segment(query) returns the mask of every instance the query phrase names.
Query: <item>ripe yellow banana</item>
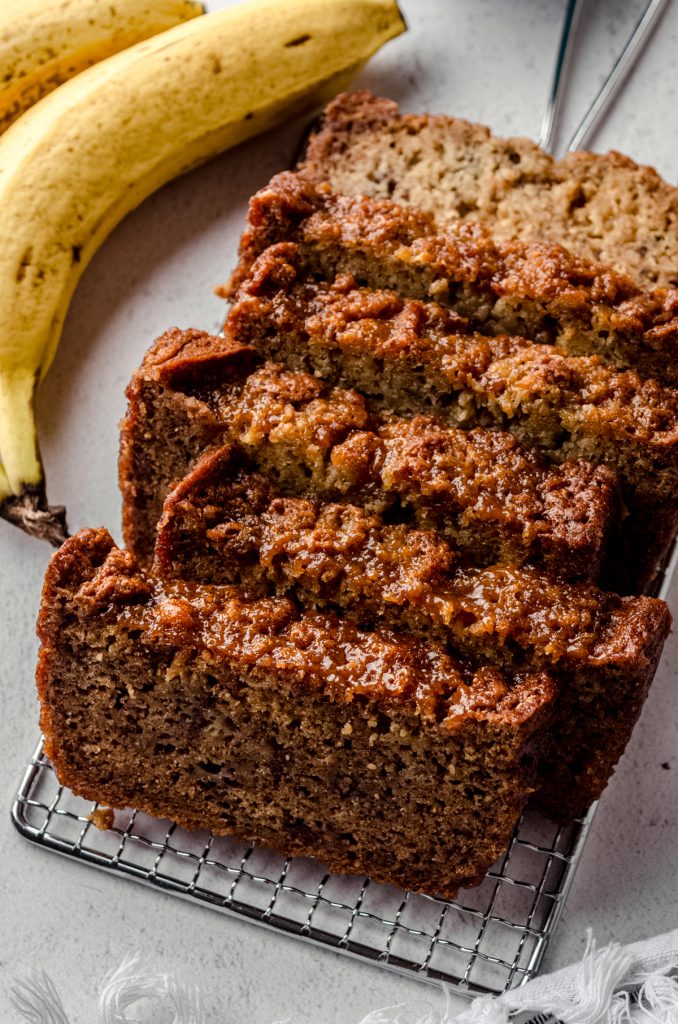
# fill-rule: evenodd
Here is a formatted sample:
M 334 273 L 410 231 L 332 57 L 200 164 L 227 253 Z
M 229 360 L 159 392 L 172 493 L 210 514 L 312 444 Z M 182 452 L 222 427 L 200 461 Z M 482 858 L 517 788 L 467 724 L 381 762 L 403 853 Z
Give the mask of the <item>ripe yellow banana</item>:
M 406 28 L 395 0 L 254 0 L 195 19 L 102 61 L 58 88 L 21 117 L 0 139 L 0 339 L 0 458 L 5 472 L 0 478 L 0 515 L 57 544 L 64 536 L 63 514 L 47 507 L 33 415 L 34 389 L 53 358 L 71 295 L 89 259 L 122 217 L 167 180 L 290 116 L 326 102 L 379 47 Z
M 203 5 L 193 0 L 115 0 L 114 4 L 100 0 L 0 0 L 0 133 L 43 96 L 84 69 L 117 52 L 203 13 Z

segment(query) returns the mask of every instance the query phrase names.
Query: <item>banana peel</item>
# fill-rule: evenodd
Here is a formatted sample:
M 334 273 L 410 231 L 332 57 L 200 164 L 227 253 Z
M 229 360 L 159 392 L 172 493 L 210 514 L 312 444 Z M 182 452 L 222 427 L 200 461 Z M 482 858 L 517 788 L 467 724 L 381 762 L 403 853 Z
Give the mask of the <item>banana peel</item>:
M 203 13 L 205 8 L 195 0 L 116 0 L 114 5 L 99 0 L 4 0 L 0 4 L 0 134 L 31 106 L 48 93 L 84 69 L 117 52 Z
M 291 116 L 311 110 L 328 101 L 383 44 L 406 29 L 394 0 L 254 0 L 197 18 L 117 54 L 82 72 L 37 103 L 0 138 L 0 234 L 0 303 L 4 316 L 0 342 L 0 516 L 57 545 L 66 536 L 63 509 L 48 506 L 33 412 L 35 389 L 52 361 L 72 294 L 87 264 L 113 228 L 132 209 L 168 180 Z

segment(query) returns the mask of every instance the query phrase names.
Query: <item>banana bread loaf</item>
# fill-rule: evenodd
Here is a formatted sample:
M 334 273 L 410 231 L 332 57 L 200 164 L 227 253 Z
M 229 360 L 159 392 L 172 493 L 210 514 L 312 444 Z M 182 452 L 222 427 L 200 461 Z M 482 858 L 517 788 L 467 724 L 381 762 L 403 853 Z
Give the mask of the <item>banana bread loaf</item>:
M 400 117 L 395 106 L 361 93 L 332 103 L 298 174 L 280 174 L 252 200 L 238 267 L 224 293 L 235 299 L 223 337 L 174 330 L 159 338 L 130 384 L 119 459 L 125 534 L 131 553 L 120 551 L 105 530 L 81 530 L 50 562 L 41 604 L 38 682 L 47 752 L 61 782 L 87 798 L 266 844 L 288 855 L 314 855 L 331 867 L 447 898 L 479 880 L 506 846 L 520 811 L 530 799 L 558 821 L 581 814 L 607 783 L 641 708 L 671 622 L 664 602 L 607 593 L 592 584 L 620 554 L 620 537 L 638 522 L 663 541 L 676 522 L 677 484 L 678 289 L 675 191 L 623 158 L 580 156 L 556 164 L 529 143 L 493 140 L 485 130 L 448 119 Z
M 41 645 L 38 675 L 46 749 L 61 782 L 82 796 L 116 807 L 131 806 L 182 825 L 236 835 L 292 854 L 316 856 L 335 870 L 362 873 L 404 887 L 453 898 L 458 887 L 478 882 L 506 844 L 533 785 L 534 768 L 547 733 L 555 686 L 546 674 L 521 674 L 508 684 L 498 668 L 466 669 L 433 645 L 385 631 L 366 633 L 330 614 L 300 613 L 289 599 L 248 600 L 239 588 L 159 583 L 142 575 L 131 555 L 116 549 L 107 531 L 84 530 L 55 553 L 47 573 L 39 622 Z
M 455 222 L 439 229 L 431 215 L 387 201 L 334 194 L 328 185 L 316 185 L 289 171 L 278 175 L 250 201 L 247 229 L 241 239 L 240 264 L 223 294 L 234 295 L 256 259 L 270 244 L 296 242 L 307 269 L 328 279 L 346 272 L 368 287 L 392 289 L 407 298 L 438 301 L 469 321 L 471 328 L 490 334 L 519 335 L 540 342 L 553 343 L 571 355 L 598 355 L 617 369 L 630 368 L 675 387 L 678 383 L 678 288 L 642 292 L 630 277 L 619 275 L 603 265 L 576 257 L 554 242 L 496 242 L 481 225 Z
M 292 596 L 303 608 L 332 610 L 363 628 L 391 628 L 430 641 L 477 666 L 495 664 L 507 672 L 548 670 L 564 682 L 555 706 L 554 734 L 559 740 L 545 755 L 537 788 L 539 805 L 558 817 L 582 814 L 605 786 L 629 738 L 649 687 L 671 620 L 665 603 L 647 597 L 623 598 L 590 585 L 561 583 L 533 569 L 499 565 L 484 569 L 473 568 L 437 533 L 384 522 L 383 517 L 350 504 L 278 496 L 275 484 L 254 469 L 242 449 L 230 444 L 207 454 L 166 499 L 157 535 L 154 574 L 165 580 L 183 579 L 209 584 L 240 584 L 256 598 Z
M 678 188 L 666 183 L 651 167 L 641 166 L 622 154 L 569 153 L 559 162 L 527 138 L 497 138 L 486 127 L 446 116 L 400 114 L 396 104 L 365 91 L 339 95 L 326 109 L 322 125 L 310 141 L 300 172 L 316 182 L 328 181 L 336 192 L 388 199 L 433 213 L 440 222 L 455 220 L 483 222 L 499 240 L 519 239 L 529 242 L 545 238 L 558 242 L 585 259 L 599 260 L 620 273 L 631 275 L 641 287 L 678 286 Z
M 275 476 L 283 494 L 294 496 L 316 493 L 402 516 L 423 528 L 436 528 L 479 564 L 535 562 L 565 576 L 592 578 L 600 571 L 616 510 L 615 477 L 604 467 L 581 462 L 550 466 L 507 434 L 483 430 L 462 431 L 440 426 L 435 420 L 418 417 L 409 421 L 372 414 L 363 398 L 354 391 L 329 390 L 316 378 L 269 363 L 249 374 L 257 355 L 229 338 L 219 339 L 197 332 L 173 331 L 162 337 L 150 351 L 128 389 L 129 405 L 121 436 L 120 482 L 123 495 L 123 525 L 126 544 L 146 566 L 152 558 L 156 527 L 168 489 L 185 475 L 197 455 L 219 438 L 240 441 L 258 466 Z

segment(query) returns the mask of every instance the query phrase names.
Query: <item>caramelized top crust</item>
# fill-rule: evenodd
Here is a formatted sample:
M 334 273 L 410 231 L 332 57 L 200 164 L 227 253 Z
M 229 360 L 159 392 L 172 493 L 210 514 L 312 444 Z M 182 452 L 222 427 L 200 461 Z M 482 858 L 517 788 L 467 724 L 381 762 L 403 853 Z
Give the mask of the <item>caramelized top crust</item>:
M 303 456 L 310 467 L 315 463 L 325 463 L 332 449 L 345 441 L 354 432 L 371 432 L 378 429 L 381 420 L 371 413 L 364 398 L 357 391 L 340 389 L 329 390 L 316 378 L 304 373 L 287 370 L 280 364 L 268 362 L 244 381 L 240 390 L 220 392 L 217 397 L 217 407 L 224 422 L 229 424 L 230 433 L 244 444 L 254 446 L 263 441 L 286 445 Z
M 241 239 L 241 268 L 248 272 L 255 258 L 269 246 L 279 242 L 292 241 L 317 244 L 327 251 L 350 242 L 375 252 L 379 249 L 385 259 L 396 257 L 405 262 L 429 264 L 438 278 L 473 284 L 497 296 L 510 293 L 556 301 L 565 313 L 587 312 L 593 303 L 619 304 L 642 293 L 630 278 L 616 273 L 603 266 L 575 257 L 560 245 L 544 242 L 529 245 L 518 241 L 496 244 L 487 230 L 477 223 L 448 224 L 439 231 L 433 215 L 384 200 L 335 194 L 327 184 L 314 185 L 292 172 L 281 172 L 249 201 L 248 226 Z
M 170 328 L 146 351 L 141 367 L 133 376 L 129 392 L 138 378 L 156 381 L 168 388 L 192 393 L 196 391 L 203 393 L 217 387 L 221 389 L 233 381 L 237 383 L 261 362 L 261 358 L 252 347 L 242 343 L 231 333 L 216 336 L 197 329 L 186 329 Z
M 633 371 L 613 372 L 595 357 L 564 357 L 549 346 L 534 346 L 497 360 L 484 372 L 481 384 L 484 394 L 493 395 L 502 411 L 509 416 L 520 410 L 540 402 L 553 408 L 560 407 L 562 427 L 572 431 L 584 427 L 591 433 L 622 442 L 641 444 L 660 457 L 673 453 L 678 442 L 678 391 L 663 386 L 654 379 L 643 380 Z
M 624 343 L 609 349 L 621 366 L 629 358 L 644 373 L 662 375 L 667 383 L 678 384 L 678 360 L 674 357 L 678 336 L 678 288 L 642 292 L 632 279 L 599 264 L 575 256 L 561 246 L 550 242 L 495 242 L 480 224 L 457 222 L 438 229 L 432 216 L 388 201 L 334 194 L 327 184 L 315 185 L 290 172 L 282 172 L 250 201 L 249 225 L 241 240 L 241 261 L 226 293 L 236 292 L 258 256 L 273 243 L 293 241 L 320 258 L 323 273 L 355 272 L 356 260 L 363 267 L 366 260 L 379 262 L 381 277 L 390 279 L 398 290 L 416 298 L 432 298 L 444 301 L 448 292 L 464 288 L 487 300 L 485 308 L 476 306 L 475 317 L 481 320 L 491 314 L 491 307 L 508 296 L 514 303 L 533 300 L 534 340 L 542 340 L 555 327 L 573 342 L 581 343 L 581 331 L 589 335 L 605 351 L 610 335 Z
M 263 592 L 292 593 L 305 604 L 341 607 L 359 621 L 398 616 L 405 627 L 421 629 L 421 620 L 440 638 L 459 634 L 462 645 L 480 646 L 487 661 L 505 660 L 504 647 L 517 646 L 523 664 L 612 666 L 644 675 L 659 637 L 665 638 L 670 620 L 665 603 L 648 598 L 623 598 L 588 584 L 567 585 L 533 569 L 497 566 L 486 569 L 466 568 L 463 557 L 436 533 L 384 523 L 381 517 L 349 504 L 278 497 L 268 481 L 252 469 L 242 451 L 230 445 L 206 455 L 166 500 L 157 538 L 154 570 L 160 577 L 197 579 L 207 583 L 242 582 Z
M 47 661 L 55 630 L 63 628 L 63 613 L 79 617 L 83 624 L 99 619 L 115 630 L 138 630 L 138 646 L 160 651 L 169 648 L 185 658 L 196 652 L 210 664 L 235 672 L 250 669 L 273 678 L 283 676 L 301 689 L 323 692 L 332 700 L 344 704 L 363 697 L 385 707 L 394 706 L 440 722 L 444 728 L 456 729 L 473 720 L 499 726 L 529 726 L 556 695 L 554 684 L 545 673 L 519 676 L 510 688 L 499 670 L 489 667 L 470 673 L 437 647 L 388 631 L 365 633 L 333 615 L 299 612 L 290 600 L 274 598 L 250 601 L 240 588 L 208 586 L 179 582 L 164 586 L 141 574 L 131 556 L 118 550 L 106 530 L 84 530 L 68 540 L 52 558 L 46 577 L 38 629 L 43 648 L 38 674 L 39 691 L 44 701 L 49 683 Z
M 384 197 L 433 212 L 441 219 L 487 222 L 496 238 L 532 240 L 550 237 L 588 259 L 600 260 L 647 286 L 678 286 L 678 189 L 668 184 L 650 167 L 642 166 L 615 151 L 604 155 L 581 152 L 570 153 L 558 162 L 529 139 L 496 137 L 484 126 L 441 115 L 400 114 L 396 103 L 364 91 L 339 95 L 327 106 L 321 127 L 310 142 L 300 172 L 316 182 L 329 181 L 337 192 Z
M 379 432 L 384 443 L 380 474 L 386 490 L 393 491 L 406 501 L 420 495 L 434 502 L 455 507 L 462 504 L 485 515 L 497 515 L 501 520 L 522 522 L 525 538 L 552 530 L 568 536 L 573 544 L 584 541 L 589 529 L 596 530 L 589 514 L 594 506 L 611 508 L 613 504 L 614 478 L 605 468 L 585 463 L 566 463 L 551 472 L 503 433 L 479 430 L 459 432 L 442 427 L 435 419 L 415 416 L 411 421 L 390 420 Z M 461 451 L 456 446 L 458 432 L 470 439 L 471 443 Z

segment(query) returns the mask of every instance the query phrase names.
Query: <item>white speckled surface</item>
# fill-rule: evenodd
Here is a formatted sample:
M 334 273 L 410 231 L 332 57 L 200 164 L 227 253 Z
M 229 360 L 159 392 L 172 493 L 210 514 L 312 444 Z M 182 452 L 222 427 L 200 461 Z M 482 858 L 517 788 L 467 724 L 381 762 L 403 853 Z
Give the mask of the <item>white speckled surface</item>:
M 2 650 L 0 679 L 0 1023 L 16 1019 L 7 997 L 10 980 L 41 966 L 58 981 L 74 1023 L 93 1022 L 95 986 L 106 970 L 134 950 L 204 986 L 210 1021 L 264 1024 L 285 1018 L 303 1024 L 356 1024 L 371 1008 L 401 1002 L 441 1001 L 436 990 L 266 932 L 49 855 L 21 840 L 9 823 L 9 805 L 37 735 L 37 709 L 32 678 L 36 652 L 34 625 L 42 576 L 50 550 L 0 522 L 0 594 Z M 116 486 L 117 422 L 124 411 L 123 388 L 149 342 L 169 325 L 216 327 L 222 307 L 210 290 L 231 268 L 248 195 L 290 160 L 302 125 L 296 123 L 212 162 L 152 197 L 116 230 L 86 273 L 74 299 L 61 348 L 40 395 L 39 417 L 52 500 L 68 505 L 70 528 L 104 524 L 119 538 L 119 499 Z M 631 941 L 678 925 L 678 703 L 675 692 L 678 669 L 678 641 L 670 638 L 647 705 L 626 754 L 603 800 L 546 964 L 554 969 L 580 957 L 589 925 L 599 940 Z M 358 82 L 399 100 L 406 109 L 444 111 L 489 123 L 497 132 L 537 136 L 565 2 L 548 0 L 402 0 L 411 32 L 387 47 L 362 74 Z M 595 149 L 617 148 L 654 165 L 673 182 L 678 176 L 677 102 L 678 3 L 673 3 L 596 141 Z M 563 127 L 573 127 L 642 8 L 643 0 L 603 0 L 587 5 Z M 678 581 L 671 602 L 678 610 Z

